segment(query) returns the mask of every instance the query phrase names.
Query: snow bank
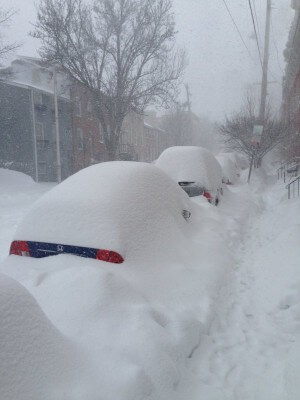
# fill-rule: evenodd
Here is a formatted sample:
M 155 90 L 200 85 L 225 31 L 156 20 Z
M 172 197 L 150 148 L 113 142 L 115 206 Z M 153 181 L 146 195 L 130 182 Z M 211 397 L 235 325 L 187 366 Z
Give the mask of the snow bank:
M 198 204 L 190 200 L 183 190 L 158 168 L 153 165 L 117 162 L 94 166 L 80 172 L 67 180 L 40 199 L 25 218 L 15 238 L 42 240 L 69 241 L 73 244 L 104 246 L 112 246 L 114 250 L 124 251 L 125 263 L 118 265 L 67 255 L 62 255 L 41 259 L 11 256 L 1 265 L 1 270 L 23 284 L 35 298 L 54 326 L 70 340 L 77 343 L 84 355 L 85 362 L 94 373 L 93 380 L 88 386 L 92 393 L 90 397 L 82 394 L 81 400 L 113 399 L 132 400 L 148 399 L 153 400 L 179 399 L 178 390 L 186 373 L 187 364 L 209 329 L 220 287 L 226 280 L 231 278 L 233 259 L 226 243 L 219 211 L 204 201 Z M 181 214 L 183 208 L 190 210 L 192 215 L 189 221 L 185 221 Z
M 0 260 L 3 260 L 8 254 L 10 245 L 17 226 L 26 212 L 34 202 L 39 197 L 53 186 L 53 184 L 37 184 L 28 176 L 22 173 L 16 171 L 5 169 L 0 169 L 0 251 Z
M 3 193 L 4 191 L 11 190 L 15 190 L 21 191 L 25 189 L 32 188 L 35 184 L 32 178 L 29 176 L 23 173 L 12 170 L 0 168 L 0 184 L 1 192 Z
M 193 146 L 177 146 L 175 147 L 171 147 L 165 150 L 159 157 L 156 162 L 156 165 L 168 174 L 175 182 L 186 181 L 192 181 L 204 186 L 208 190 L 215 191 L 221 187 L 222 176 L 221 167 L 213 154 L 204 148 Z
M 80 393 L 82 389 L 81 385 L 85 372 L 76 374 L 76 368 L 85 365 L 77 349 L 53 326 L 30 293 L 22 286 L 14 280 L 0 273 L 0 352 L 1 356 L 0 371 L 0 394 L 2 399 L 24 400 L 41 399 L 49 400 L 68 399 L 78 399 L 76 392 Z M 84 386 L 86 391 L 87 382 Z

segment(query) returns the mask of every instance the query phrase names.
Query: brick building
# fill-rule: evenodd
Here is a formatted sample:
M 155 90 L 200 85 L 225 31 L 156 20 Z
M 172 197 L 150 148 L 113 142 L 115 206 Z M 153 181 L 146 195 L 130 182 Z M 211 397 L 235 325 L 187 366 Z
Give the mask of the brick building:
M 90 91 L 76 83 L 74 83 L 71 88 L 72 110 L 72 135 L 73 139 L 72 144 L 73 172 L 74 173 L 85 167 L 107 160 L 107 154 L 104 142 L 103 130 L 101 126 L 100 122 L 95 113 L 94 106 L 94 100 Z
M 0 167 L 10 168 L 30 175 L 37 181 L 57 181 L 57 153 L 54 97 L 53 68 L 47 67 L 39 59 L 26 57 L 19 57 L 11 63 L 10 67 L 0 70 Z M 83 168 L 100 162 L 107 161 L 108 157 L 104 141 L 103 130 L 94 108 L 95 101 L 91 92 L 82 85 L 72 81 L 65 74 L 57 73 L 58 110 L 62 180 Z M 151 124 L 144 122 L 144 116 L 131 112 L 126 117 L 123 124 L 117 156 L 120 160 L 140 161 L 151 162 L 157 158 L 163 149 L 167 147 L 166 133 L 156 125 L 157 120 L 152 118 Z

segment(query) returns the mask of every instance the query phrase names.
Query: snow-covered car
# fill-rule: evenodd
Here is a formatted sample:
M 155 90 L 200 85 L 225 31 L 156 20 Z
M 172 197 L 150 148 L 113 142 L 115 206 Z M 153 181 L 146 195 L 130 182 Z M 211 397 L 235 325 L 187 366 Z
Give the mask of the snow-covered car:
M 206 197 L 209 202 L 218 205 L 222 191 L 222 170 L 220 165 L 212 153 L 203 148 L 195 146 L 176 146 L 165 149 L 157 160 L 156 165 L 164 171 L 176 182 L 180 185 L 181 182 L 192 182 L 203 189 L 201 194 Z
M 39 258 L 11 255 L 1 262 L 0 271 L 21 284 L 36 301 L 39 307 L 30 308 L 19 290 L 8 292 L 6 298 L 0 297 L 2 308 L 6 303 L 8 316 L 0 312 L 6 336 L 1 336 L 2 376 L 0 372 L 0 398 L 19 400 L 41 399 L 46 400 L 118 399 L 126 400 L 139 399 L 160 400 L 183 397 L 174 390 L 188 370 L 186 360 L 190 359 L 199 345 L 199 336 L 208 329 L 214 317 L 217 295 L 231 270 L 232 256 L 228 254 L 223 235 L 215 235 L 215 228 L 225 217 L 212 207 L 208 210 L 203 198 L 193 202 L 176 182 L 154 165 L 130 162 L 110 162 L 96 165 L 80 171 L 49 191 L 34 204 L 11 238 L 16 240 L 113 250 L 125 259 L 122 264 L 114 264 L 70 254 Z M 31 308 L 34 314 L 41 309 L 51 324 L 30 317 Z M 16 304 L 17 315 L 10 312 Z M 13 296 L 20 296 L 17 303 Z
M 222 179 L 223 183 L 231 185 L 236 183 L 238 176 L 237 168 L 236 165 L 232 159 L 231 155 L 230 155 L 226 153 L 222 153 L 217 156 L 216 157 L 222 168 Z
M 173 231 L 176 224 L 183 225 L 190 216 L 188 198 L 173 181 L 156 166 L 142 163 L 124 162 L 113 162 L 99 164 L 82 170 L 69 178 L 43 196 L 30 210 L 18 228 L 10 248 L 10 254 L 38 258 L 61 254 L 70 254 L 118 264 L 123 263 L 125 258 L 132 254 L 130 250 L 138 241 L 145 248 L 155 246 L 155 238 L 158 228 L 162 229 L 164 224 Z M 140 232 L 147 232 L 148 241 L 142 241 Z

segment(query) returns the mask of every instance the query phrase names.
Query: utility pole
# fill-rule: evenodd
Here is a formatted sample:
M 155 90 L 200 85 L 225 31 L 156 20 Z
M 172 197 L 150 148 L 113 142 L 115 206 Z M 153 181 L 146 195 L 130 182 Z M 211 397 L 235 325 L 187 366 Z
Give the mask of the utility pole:
M 266 20 L 265 31 L 264 51 L 264 55 L 262 69 L 261 97 L 260 102 L 260 108 L 259 112 L 258 123 L 264 127 L 265 122 L 266 104 L 267 97 L 268 93 L 268 70 L 269 56 L 270 38 L 271 16 L 272 7 L 271 4 L 271 0 L 267 0 Z M 251 160 L 248 178 L 248 183 L 250 182 L 251 176 L 255 155 L 255 150 L 254 148 Z
M 60 183 L 61 181 L 61 163 L 60 146 L 60 142 L 59 121 L 58 103 L 57 88 L 57 77 L 56 68 L 54 67 L 53 75 L 54 93 L 54 97 L 55 117 L 56 139 L 56 154 L 57 158 L 56 162 L 57 166 L 57 182 Z
M 266 102 L 268 87 L 268 71 L 269 55 L 270 37 L 271 15 L 271 0 L 267 0 L 266 22 L 265 33 L 264 53 L 263 64 L 263 71 L 261 89 L 261 97 L 259 117 L 259 122 L 263 125 L 265 120 Z
M 190 98 L 191 94 L 189 90 L 189 85 L 187 84 L 185 84 L 186 93 L 187 97 L 187 102 L 186 102 L 189 114 L 191 114 L 191 102 Z
M 186 140 L 190 143 L 186 143 L 189 144 L 192 142 L 192 136 L 193 134 L 192 129 L 193 129 L 192 125 L 192 121 L 191 104 L 191 99 L 190 101 L 191 94 L 189 90 L 189 85 L 187 84 L 185 84 L 186 93 L 187 99 L 186 104 L 188 112 L 188 125 L 189 125 L 187 130 L 189 133 L 189 138 Z

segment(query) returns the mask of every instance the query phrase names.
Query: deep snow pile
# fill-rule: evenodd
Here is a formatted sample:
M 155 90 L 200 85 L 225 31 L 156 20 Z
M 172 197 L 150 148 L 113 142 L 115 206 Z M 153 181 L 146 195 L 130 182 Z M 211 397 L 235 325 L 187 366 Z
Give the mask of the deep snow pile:
M 86 383 L 90 381 L 84 370 L 80 371 L 84 366 L 83 359 L 74 345 L 69 341 L 53 326 L 30 293 L 16 281 L 0 273 L 0 352 L 1 356 L 0 369 L 0 388 L 1 398 L 6 400 L 19 399 L 27 400 L 38 399 L 53 400 L 82 398 L 80 394 L 80 383 L 85 377 Z M 66 396 L 65 389 L 69 384 L 72 388 L 72 397 Z
M 300 257 L 300 205 L 299 200 L 288 201 L 284 184 L 280 182 L 275 184 L 274 177 L 271 178 L 262 172 L 254 175 L 250 187 L 243 192 L 251 201 L 253 206 L 245 208 L 247 212 L 256 209 L 244 223 L 244 233 L 236 242 L 235 273 L 232 281 L 223 285 L 220 291 L 220 299 L 213 322 L 207 335 L 202 337 L 202 343 L 194 354 L 188 375 L 188 385 L 181 398 L 215 400 L 228 400 L 237 399 L 250 400 L 281 399 L 294 400 L 299 399 L 300 341 L 299 321 L 300 303 L 299 289 L 300 283 L 299 261 Z M 237 193 L 240 188 L 231 188 Z
M 1 265 L 0 270 L 23 284 L 33 296 L 57 330 L 59 341 L 62 333 L 75 361 L 74 367 L 69 368 L 71 382 L 76 373 L 79 348 L 83 358 L 81 371 L 90 375 L 91 380 L 80 379 L 76 387 L 79 400 L 121 399 L 180 400 L 184 399 L 227 400 L 237 399 L 250 400 L 281 399 L 298 400 L 299 340 L 300 275 L 298 271 L 300 211 L 298 201 L 287 202 L 284 187 L 265 174 L 254 175 L 250 186 L 240 183 L 226 189 L 220 206 L 214 207 L 201 197 L 190 200 L 176 184 L 169 186 L 161 173 L 154 173 L 155 179 L 150 178 L 157 168 L 148 166 L 137 178 L 148 196 L 140 197 L 138 186 L 133 185 L 134 196 L 130 197 L 131 189 L 121 185 L 126 173 L 119 171 L 120 177 L 115 179 L 122 189 L 115 192 L 113 179 L 105 186 L 107 199 L 105 212 L 109 212 L 109 198 L 112 194 L 111 207 L 117 214 L 112 224 L 119 224 L 131 235 L 126 223 L 132 220 L 140 223 L 138 232 L 132 233 L 131 240 L 138 240 L 139 247 L 119 236 L 107 243 L 121 248 L 126 252 L 125 263 L 117 265 L 66 255 L 37 260 L 24 257 L 11 256 Z M 79 188 L 92 197 L 98 189 L 90 188 L 87 179 L 87 171 L 82 172 Z M 34 208 L 39 211 L 39 204 L 62 195 L 61 188 L 43 199 Z M 179 213 L 184 206 L 193 213 L 187 223 Z M 164 198 L 170 192 L 174 197 L 171 208 L 167 208 Z M 100 209 L 98 223 L 104 217 L 106 231 L 113 230 Z M 64 395 L 72 398 L 72 383 L 64 386 Z M 97 245 L 105 239 L 104 233 L 93 225 L 93 229 L 99 235 Z M 85 197 L 79 193 L 76 205 L 80 207 Z M 96 201 L 91 197 L 91 212 L 95 212 Z M 107 165 L 107 176 L 116 173 Z M 242 181 L 246 181 L 248 171 L 243 171 Z M 72 192 L 73 180 L 65 187 Z M 59 227 L 66 229 L 56 218 L 50 225 L 57 221 Z M 21 392 L 14 399 L 24 399 Z M 129 215 L 123 214 L 122 203 Z M 157 208 L 161 200 L 165 208 Z M 75 239 L 79 233 L 71 231 Z M 130 207 L 124 204 L 130 198 Z M 63 374 L 60 382 L 66 381 Z M 154 212 L 154 223 L 150 219 Z M 150 242 L 144 247 L 139 244 Z
M 1 192 L 3 193 L 8 191 L 9 190 L 22 191 L 25 189 L 31 188 L 34 184 L 34 183 L 33 179 L 29 176 L 23 173 L 12 170 L 0 168 L 0 184 Z
M 118 265 L 66 255 L 41 259 L 11 256 L 1 265 L 1 270 L 23 284 L 32 294 L 56 328 L 79 346 L 95 374 L 95 381 L 86 388 L 94 391 L 92 397 L 82 396 L 82 399 L 104 399 L 121 398 L 127 400 L 150 398 L 157 400 L 174 399 L 185 373 L 187 361 L 199 345 L 201 334 L 206 331 L 211 321 L 218 291 L 222 282 L 230 277 L 232 259 L 224 240 L 225 234 L 220 234 L 215 228 L 216 211 L 212 212 L 212 219 L 206 218 L 213 206 L 203 200 L 201 206 L 191 202 L 186 193 L 163 172 L 153 165 L 130 163 L 108 163 L 88 168 L 70 178 L 40 199 L 28 214 L 15 235 L 17 239 L 54 240 L 59 242 L 109 248 L 121 252 L 125 258 L 125 263 Z M 182 209 L 190 209 L 192 216 L 188 222 L 182 216 Z M 70 395 L 68 385 L 64 391 Z M 221 254 L 216 255 L 216 245 Z M 84 383 L 80 389 L 84 394 Z
M 203 185 L 206 189 L 215 191 L 221 187 L 222 175 L 221 167 L 213 154 L 204 148 L 195 146 L 176 146 L 165 149 L 156 161 L 155 164 L 164 171 L 176 182 L 185 182 L 183 181 L 194 182 Z
M 36 184 L 29 176 L 19 172 L 0 168 L 0 260 L 3 260 L 8 254 L 10 243 L 13 235 L 18 224 L 28 209 L 33 203 L 38 198 L 45 192 L 51 188 L 54 184 Z

